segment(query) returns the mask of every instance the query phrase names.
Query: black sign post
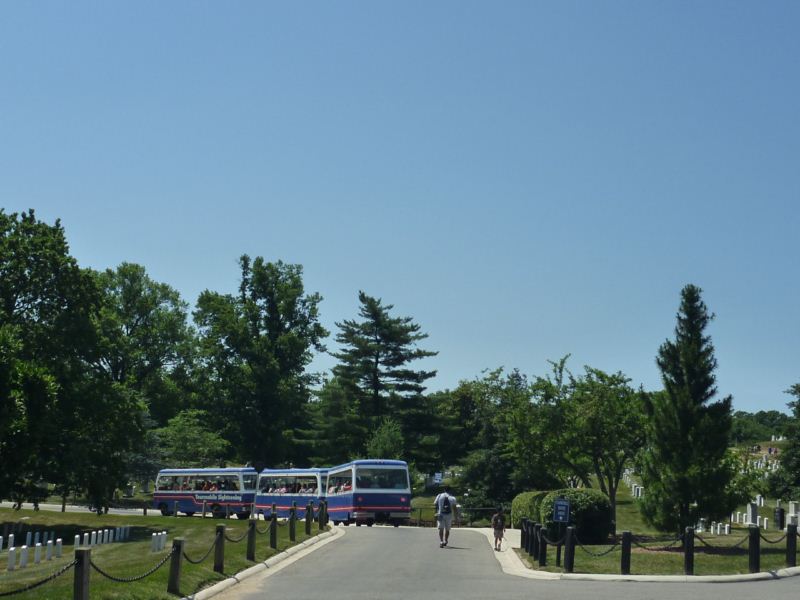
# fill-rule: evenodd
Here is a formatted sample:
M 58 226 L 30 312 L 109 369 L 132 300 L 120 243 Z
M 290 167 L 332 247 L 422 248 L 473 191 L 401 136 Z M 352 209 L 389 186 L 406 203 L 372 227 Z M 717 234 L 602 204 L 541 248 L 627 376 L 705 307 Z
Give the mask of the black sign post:
M 568 525 L 570 513 L 570 504 L 568 500 L 560 497 L 554 501 L 553 516 L 553 521 L 558 524 L 558 538 L 560 541 L 563 535 L 565 526 Z M 556 549 L 556 566 L 561 566 L 561 543 L 558 543 Z

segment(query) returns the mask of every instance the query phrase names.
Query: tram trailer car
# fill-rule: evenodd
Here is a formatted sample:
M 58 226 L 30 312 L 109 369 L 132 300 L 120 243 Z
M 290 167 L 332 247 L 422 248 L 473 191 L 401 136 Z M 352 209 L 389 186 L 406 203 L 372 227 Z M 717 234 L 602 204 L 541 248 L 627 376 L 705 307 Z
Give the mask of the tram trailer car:
M 297 519 L 304 519 L 308 503 L 311 502 L 314 511 L 317 511 L 321 500 L 325 497 L 325 485 L 327 469 L 319 468 L 310 468 L 306 469 L 293 468 L 289 469 L 263 469 L 259 475 L 255 503 L 256 514 L 267 518 L 271 513 L 273 504 L 275 504 L 278 518 L 288 518 L 294 502 L 297 507 Z
M 240 520 L 249 518 L 255 498 L 257 472 L 253 467 L 238 468 L 164 469 L 158 472 L 152 506 L 166 516 L 174 514 L 176 501 L 178 511 L 190 516 L 203 510 L 203 503 L 214 518 L 223 518 L 227 515 L 236 515 Z
M 329 517 L 335 524 L 341 523 L 371 526 L 377 522 L 397 526 L 409 523 L 411 512 L 411 491 L 407 463 L 400 460 L 366 459 L 355 461 L 329 469 L 327 475 L 326 497 Z

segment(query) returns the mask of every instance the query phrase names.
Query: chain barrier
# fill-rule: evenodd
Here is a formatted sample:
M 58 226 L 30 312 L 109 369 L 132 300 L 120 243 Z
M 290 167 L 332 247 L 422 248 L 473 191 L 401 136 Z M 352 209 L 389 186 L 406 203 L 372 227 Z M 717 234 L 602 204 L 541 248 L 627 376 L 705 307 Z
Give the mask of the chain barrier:
M 609 554 L 613 551 L 619 546 L 619 542 L 617 541 L 608 549 L 600 553 L 596 553 L 590 550 L 582 544 L 575 535 L 575 540 L 577 545 L 585 552 L 590 555 L 597 558 L 602 557 Z
M 665 546 L 649 547 L 643 545 L 633 538 L 631 540 L 632 544 L 637 547 L 645 551 L 666 551 L 671 549 L 675 547 L 679 544 L 683 542 L 682 536 Z
M 72 568 L 77 564 L 78 560 L 74 560 L 67 564 L 57 571 L 40 581 L 28 585 L 22 588 L 16 590 L 0 593 L 0 597 L 7 597 L 26 592 L 41 586 L 57 578 Z
M 759 537 L 765 542 L 769 544 L 777 544 L 783 541 L 787 538 L 787 534 L 784 534 L 783 536 L 776 540 L 771 540 L 766 537 L 759 531 Z
M 742 546 L 745 542 L 749 540 L 749 535 L 743 538 L 738 542 L 732 546 L 730 547 L 734 548 L 738 548 Z
M 699 541 L 705 546 L 709 548 L 725 549 L 726 548 L 738 548 L 744 544 L 744 542 L 749 541 L 749 535 L 744 537 L 740 541 L 735 544 L 731 546 L 714 545 L 706 541 L 703 537 L 698 534 L 695 534 L 694 538 Z
M 540 532 L 540 538 L 546 543 L 551 546 L 559 546 L 563 545 L 566 539 L 566 534 L 559 540 L 555 541 L 551 541 L 545 534 Z
M 256 526 L 256 529 L 257 533 L 262 534 L 268 534 L 272 526 L 272 522 L 271 519 L 265 519 L 270 523 L 265 527 L 263 531 Z
M 93 560 L 90 560 L 91 567 L 101 575 L 110 580 L 120 583 L 132 583 L 146 578 L 154 573 L 166 563 L 170 559 L 174 552 L 174 547 L 162 560 L 151 569 L 142 575 L 128 578 L 121 578 L 115 577 L 105 572 L 96 565 Z
M 243 535 L 241 537 L 237 538 L 232 538 L 227 535 L 227 532 L 224 536 L 226 540 L 231 543 L 238 543 L 242 541 L 247 537 L 248 533 L 246 530 Z
M 215 539 L 212 543 L 208 550 L 202 558 L 198 560 L 194 560 L 189 557 L 185 551 L 183 551 L 183 556 L 189 563 L 197 565 L 200 564 L 206 560 L 210 554 L 214 549 L 216 545 L 217 540 L 217 536 L 215 534 Z

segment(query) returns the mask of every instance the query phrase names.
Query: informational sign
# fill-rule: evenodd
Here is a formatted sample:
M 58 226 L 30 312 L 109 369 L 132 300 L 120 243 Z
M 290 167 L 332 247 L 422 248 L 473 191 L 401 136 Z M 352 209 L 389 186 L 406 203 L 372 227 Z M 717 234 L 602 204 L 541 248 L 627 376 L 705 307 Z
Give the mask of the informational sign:
M 435 473 L 434 474 L 434 483 L 441 483 L 443 479 L 443 475 L 441 472 L 437 472 Z
M 569 523 L 570 508 L 570 504 L 568 500 L 562 498 L 555 500 L 553 512 L 553 521 L 557 523 Z

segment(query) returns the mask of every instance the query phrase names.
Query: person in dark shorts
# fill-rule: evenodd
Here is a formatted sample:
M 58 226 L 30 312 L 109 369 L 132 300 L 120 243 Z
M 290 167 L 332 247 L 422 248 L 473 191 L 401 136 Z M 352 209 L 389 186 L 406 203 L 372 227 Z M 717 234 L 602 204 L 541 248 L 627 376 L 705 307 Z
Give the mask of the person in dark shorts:
M 449 487 L 445 486 L 444 491 L 437 496 L 434 503 L 436 514 L 440 544 L 440 548 L 446 547 L 449 540 L 450 531 L 455 513 L 457 509 L 455 497 L 451 495 Z
M 500 551 L 503 537 L 506 528 L 505 523 L 505 516 L 502 507 L 498 507 L 496 512 L 492 517 L 491 521 L 494 534 L 494 547 L 495 551 Z

